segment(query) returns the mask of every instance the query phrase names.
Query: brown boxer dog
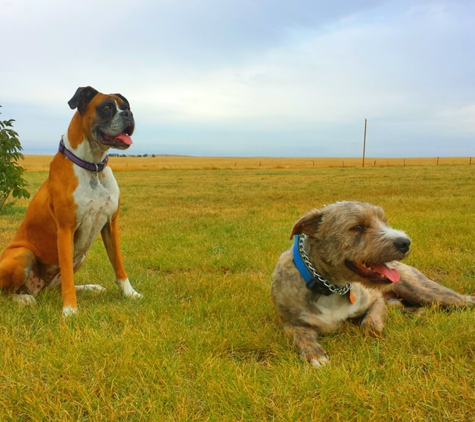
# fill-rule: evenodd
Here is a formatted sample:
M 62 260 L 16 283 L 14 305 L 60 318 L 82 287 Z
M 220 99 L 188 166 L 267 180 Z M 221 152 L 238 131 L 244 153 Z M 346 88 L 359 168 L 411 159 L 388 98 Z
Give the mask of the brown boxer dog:
M 115 274 L 115 280 L 125 296 L 135 298 L 142 297 L 132 287 L 125 271 L 119 246 L 117 219 L 119 204 L 119 188 L 111 168 L 106 165 L 108 148 L 127 149 L 132 143 L 131 137 L 135 124 L 128 100 L 120 94 L 105 95 L 90 87 L 79 88 L 68 103 L 72 110 L 77 108 L 66 133 L 61 140 L 59 150 L 51 162 L 49 176 L 33 198 L 27 210 L 26 215 L 12 241 L 0 256 L 0 286 L 3 291 L 12 292 L 14 300 L 23 304 L 36 303 L 34 295 L 45 288 L 61 284 L 64 316 L 77 313 L 76 290 L 105 290 L 100 286 L 91 284 L 75 287 L 73 274 L 81 266 L 92 243 L 100 233 Z

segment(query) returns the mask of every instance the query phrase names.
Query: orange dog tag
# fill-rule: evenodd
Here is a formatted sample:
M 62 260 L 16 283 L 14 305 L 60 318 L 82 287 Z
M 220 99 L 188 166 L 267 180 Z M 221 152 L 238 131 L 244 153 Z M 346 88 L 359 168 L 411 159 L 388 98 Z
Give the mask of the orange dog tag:
M 349 300 L 351 304 L 354 304 L 355 301 L 354 296 L 352 291 L 350 291 L 349 294 Z

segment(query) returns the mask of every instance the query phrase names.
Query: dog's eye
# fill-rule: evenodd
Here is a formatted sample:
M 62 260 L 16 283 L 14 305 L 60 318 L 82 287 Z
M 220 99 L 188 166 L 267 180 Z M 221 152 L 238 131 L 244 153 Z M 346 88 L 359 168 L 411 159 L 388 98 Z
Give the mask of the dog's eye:
M 111 106 L 107 105 L 103 107 L 103 111 L 106 112 L 110 112 L 111 108 Z
M 362 225 L 357 225 L 353 227 L 349 230 L 359 232 L 361 233 L 365 231 L 366 229 L 366 227 Z

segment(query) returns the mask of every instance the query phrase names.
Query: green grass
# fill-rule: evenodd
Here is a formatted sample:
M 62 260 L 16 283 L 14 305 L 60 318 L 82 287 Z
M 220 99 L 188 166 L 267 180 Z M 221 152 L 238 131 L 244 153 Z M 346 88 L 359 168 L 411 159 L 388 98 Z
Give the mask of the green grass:
M 269 296 L 270 276 L 280 253 L 290 246 L 289 233 L 294 221 L 309 209 L 343 199 L 367 201 L 383 206 L 393 227 L 405 230 L 413 239 L 413 251 L 406 261 L 440 282 L 463 293 L 475 294 L 475 209 L 473 202 L 475 167 L 464 165 L 415 167 L 174 170 L 115 172 L 122 191 L 120 222 L 123 255 L 132 285 L 145 296 L 140 302 L 123 299 L 113 283 L 113 274 L 99 238 L 94 244 L 83 267 L 76 276 L 77 283 L 98 283 L 108 288 L 104 294 L 81 293 L 78 297 L 79 315 L 65 320 L 61 315 L 60 291 L 48 291 L 38 297 L 39 306 L 22 309 L 5 297 L 0 297 L 0 420 L 25 421 L 61 420 L 110 421 L 164 420 L 177 421 L 199 420 L 356 421 L 464 421 L 473 420 L 475 405 L 475 314 L 473 310 L 442 311 L 433 306 L 422 315 L 407 315 L 391 308 L 383 339 L 372 339 L 351 325 L 322 338 L 322 344 L 330 356 L 331 366 L 318 371 L 301 361 L 276 316 Z M 17 201 L 0 215 L 0 248 L 9 242 L 24 213 L 28 201 Z M 26 173 L 33 191 L 46 177 L 44 173 Z

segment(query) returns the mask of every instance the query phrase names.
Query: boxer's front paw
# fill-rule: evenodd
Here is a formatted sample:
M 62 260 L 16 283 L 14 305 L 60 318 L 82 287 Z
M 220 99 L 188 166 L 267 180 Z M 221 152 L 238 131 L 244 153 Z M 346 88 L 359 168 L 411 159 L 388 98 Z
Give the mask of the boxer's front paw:
M 143 297 L 140 293 L 136 292 L 132 286 L 131 286 L 130 282 L 127 277 L 127 279 L 123 280 L 116 280 L 116 283 L 122 291 L 125 297 L 135 299 L 139 299 Z
M 63 313 L 63 317 L 70 317 L 77 314 L 78 311 L 77 308 L 70 307 L 68 306 L 69 307 L 64 307 L 62 313 Z
M 139 293 L 134 290 L 132 292 L 127 295 L 126 296 L 126 297 L 134 299 L 139 299 L 143 297 L 143 295 Z

